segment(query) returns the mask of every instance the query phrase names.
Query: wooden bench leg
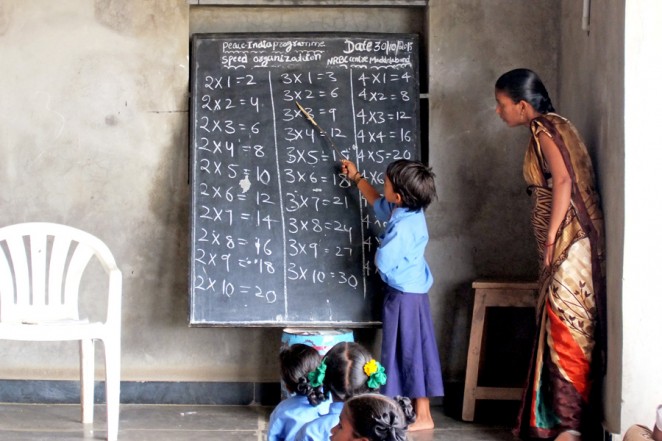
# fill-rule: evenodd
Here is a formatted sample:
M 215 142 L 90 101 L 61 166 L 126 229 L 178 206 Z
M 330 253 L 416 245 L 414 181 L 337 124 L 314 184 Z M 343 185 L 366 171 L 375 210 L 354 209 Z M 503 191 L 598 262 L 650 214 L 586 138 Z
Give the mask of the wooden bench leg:
M 536 304 L 537 282 L 501 282 L 475 281 L 472 286 L 475 290 L 475 298 L 471 326 L 462 412 L 462 420 L 467 421 L 473 421 L 475 416 L 476 400 L 521 400 L 522 388 L 514 387 L 478 387 L 478 376 L 483 362 L 481 358 L 485 341 L 484 331 L 487 308 L 494 307 L 520 307 L 534 308 Z
M 465 421 L 473 421 L 475 412 L 477 384 L 483 334 L 485 314 L 485 303 L 486 293 L 477 290 L 475 296 L 469 345 L 466 376 L 462 412 L 462 419 Z

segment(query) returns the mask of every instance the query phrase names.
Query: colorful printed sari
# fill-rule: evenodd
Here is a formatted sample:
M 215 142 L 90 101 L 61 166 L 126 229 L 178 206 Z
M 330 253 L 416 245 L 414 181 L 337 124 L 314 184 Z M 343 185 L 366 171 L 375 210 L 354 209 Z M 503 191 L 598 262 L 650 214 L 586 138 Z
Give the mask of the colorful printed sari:
M 606 345 L 603 236 L 603 223 L 592 165 L 584 144 L 573 125 L 561 116 L 550 113 L 535 119 L 531 123 L 532 137 L 525 157 L 524 176 L 533 199 L 532 221 L 540 258 L 539 297 L 537 316 L 538 330 L 526 387 L 515 434 L 523 437 L 553 438 L 563 431 L 570 430 L 586 433 L 587 428 L 595 425 L 592 401 L 602 375 Z M 573 182 L 570 205 L 556 236 L 551 267 L 542 264 L 552 204 L 552 180 L 548 165 L 542 153 L 539 136 L 550 136 L 559 149 Z

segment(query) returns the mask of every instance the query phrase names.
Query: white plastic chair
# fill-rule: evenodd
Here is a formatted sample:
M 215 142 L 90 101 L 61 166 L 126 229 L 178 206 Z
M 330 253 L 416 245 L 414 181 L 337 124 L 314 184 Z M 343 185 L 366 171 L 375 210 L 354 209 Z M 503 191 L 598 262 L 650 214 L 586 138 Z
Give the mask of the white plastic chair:
M 94 340 L 102 340 L 105 351 L 106 394 L 107 410 L 107 438 L 112 441 L 117 440 L 119 425 L 121 318 L 122 277 L 110 250 L 101 240 L 86 232 L 67 226 L 50 223 L 23 223 L 0 228 L 0 339 L 31 341 L 49 341 L 78 340 L 80 345 L 81 407 L 82 423 L 93 423 L 94 401 Z M 105 322 L 92 322 L 79 318 L 79 290 L 83 274 L 92 256 L 96 256 L 108 277 L 108 299 Z

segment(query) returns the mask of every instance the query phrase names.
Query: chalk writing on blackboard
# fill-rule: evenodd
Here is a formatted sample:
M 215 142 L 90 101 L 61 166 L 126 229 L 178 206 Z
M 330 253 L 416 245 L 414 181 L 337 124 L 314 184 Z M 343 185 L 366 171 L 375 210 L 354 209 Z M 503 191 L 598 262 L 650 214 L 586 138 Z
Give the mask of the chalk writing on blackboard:
M 192 40 L 191 103 L 191 193 L 190 324 L 197 326 L 375 325 L 379 323 L 380 282 L 372 261 L 382 227 L 348 179 L 338 173 L 341 156 L 354 160 L 372 185 L 382 188 L 386 164 L 399 158 L 416 159 L 420 156 L 417 54 L 417 36 L 406 34 L 279 34 L 273 35 L 195 34 Z M 305 113 L 327 129 L 320 133 L 306 120 Z

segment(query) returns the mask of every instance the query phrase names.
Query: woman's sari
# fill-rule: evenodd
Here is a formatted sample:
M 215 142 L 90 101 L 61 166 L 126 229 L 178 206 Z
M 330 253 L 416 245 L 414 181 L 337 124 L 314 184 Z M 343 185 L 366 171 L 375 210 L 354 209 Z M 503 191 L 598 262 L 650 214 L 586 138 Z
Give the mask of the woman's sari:
M 558 115 L 549 113 L 531 121 L 532 137 L 525 157 L 524 175 L 534 202 L 532 220 L 540 260 L 539 295 L 537 314 L 538 329 L 526 387 L 515 433 L 523 437 L 552 438 L 567 430 L 587 433 L 588 428 L 595 427 L 595 406 L 589 406 L 600 386 L 604 363 L 604 349 L 606 345 L 603 236 L 603 220 L 591 161 L 585 146 L 573 125 Z M 571 203 L 556 236 L 551 267 L 546 267 L 543 262 L 552 202 L 552 177 L 540 146 L 539 136 L 550 136 L 560 151 L 572 180 Z

